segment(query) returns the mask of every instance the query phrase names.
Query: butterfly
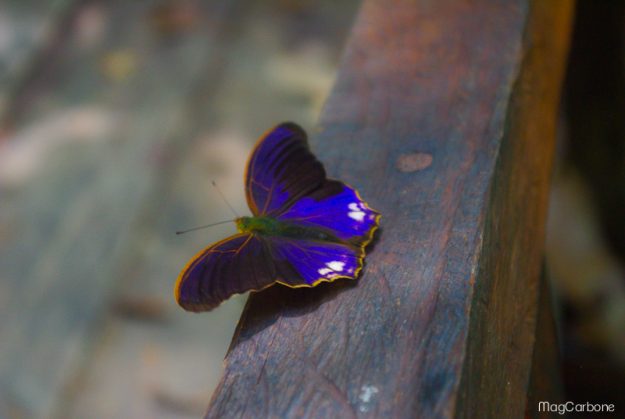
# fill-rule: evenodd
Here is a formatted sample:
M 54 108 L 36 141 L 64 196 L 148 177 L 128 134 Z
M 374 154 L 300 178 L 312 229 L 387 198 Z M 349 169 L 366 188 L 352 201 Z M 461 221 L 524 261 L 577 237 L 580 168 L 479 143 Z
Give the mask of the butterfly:
M 175 287 L 175 299 L 185 310 L 197 312 L 211 310 L 234 294 L 261 290 L 277 283 L 293 288 L 313 287 L 322 282 L 331 282 L 340 278 L 357 278 L 363 266 L 365 250 L 379 224 L 381 215 L 366 204 L 354 189 L 339 181 L 327 179 L 324 167 L 310 151 L 305 131 L 294 123 L 287 122 L 276 126 L 259 139 L 248 161 L 245 176 L 246 200 L 253 216 L 235 218 L 238 233 L 206 248 L 192 258 L 178 276 Z

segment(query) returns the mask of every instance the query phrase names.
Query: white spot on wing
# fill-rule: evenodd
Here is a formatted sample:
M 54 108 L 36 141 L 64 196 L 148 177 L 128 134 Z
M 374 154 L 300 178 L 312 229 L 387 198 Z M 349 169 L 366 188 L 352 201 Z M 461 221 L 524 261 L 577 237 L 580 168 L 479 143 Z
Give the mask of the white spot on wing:
M 334 271 L 333 270 L 329 268 L 322 268 L 318 270 L 318 273 L 323 276 L 325 276 L 329 273 Z
M 361 211 L 353 211 L 348 213 L 348 216 L 353 219 L 360 222 L 364 221 L 365 213 Z
M 350 211 L 347 215 L 351 218 L 357 221 L 362 222 L 364 221 L 366 214 L 363 210 L 365 209 L 363 205 L 359 203 L 353 202 L 348 204 L 348 207 Z
M 327 262 L 326 264 L 330 269 L 337 272 L 341 272 L 344 268 L 345 264 L 344 262 L 337 261 Z

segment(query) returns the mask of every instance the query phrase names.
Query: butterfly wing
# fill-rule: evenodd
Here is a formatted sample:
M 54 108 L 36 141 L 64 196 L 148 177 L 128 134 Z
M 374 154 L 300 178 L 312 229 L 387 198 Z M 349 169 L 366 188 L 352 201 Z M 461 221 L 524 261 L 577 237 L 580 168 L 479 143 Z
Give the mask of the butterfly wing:
M 363 201 L 355 190 L 339 181 L 327 180 L 323 166 L 309 150 L 305 132 L 293 123 L 283 123 L 274 128 L 260 139 L 249 160 L 245 177 L 247 202 L 254 215 L 274 217 L 290 224 L 321 231 L 331 236 L 333 240 L 314 240 L 309 237 L 298 238 L 275 236 L 265 237 L 248 233 L 237 234 L 205 249 L 196 255 L 181 272 L 176 283 L 175 296 L 180 306 L 190 311 L 209 311 L 234 294 L 260 290 L 277 282 L 290 287 L 312 287 L 323 281 L 332 281 L 339 278 L 356 278 L 363 265 L 366 247 L 378 225 L 380 216 Z
M 354 189 L 338 181 L 332 180 L 326 180 L 322 187 L 318 188 L 311 193 L 302 197 L 286 210 L 278 216 L 280 220 L 306 227 L 319 229 L 328 233 L 343 242 L 349 243 L 363 249 L 370 241 L 379 224 L 380 214 L 368 206 Z
M 363 247 L 369 242 L 378 224 L 380 216 L 377 212 L 368 207 L 355 190 L 339 181 L 327 180 L 323 166 L 309 150 L 305 132 L 294 123 L 284 123 L 275 127 L 260 139 L 249 160 L 246 175 L 246 194 L 249 205 L 254 215 L 269 215 L 285 221 L 323 229 L 339 239 Z
M 233 295 L 252 290 L 260 290 L 273 284 L 277 277 L 275 267 L 265 239 L 252 234 L 237 234 L 208 247 L 197 254 L 180 273 L 175 286 L 175 296 L 178 304 L 188 311 L 209 311 Z
M 178 304 L 188 311 L 198 312 L 211 310 L 233 295 L 251 291 L 257 291 L 278 283 L 294 288 L 314 286 L 323 281 L 332 281 L 341 277 L 355 278 L 362 267 L 364 251 L 357 247 L 343 244 L 276 237 L 266 238 L 251 234 L 238 234 L 217 243 L 198 253 L 181 272 L 176 283 L 175 296 Z
M 364 252 L 362 248 L 346 244 L 311 240 L 277 237 L 268 240 L 278 276 L 277 282 L 292 288 L 307 287 L 313 287 L 322 282 L 330 282 L 340 278 L 356 278 L 363 266 Z
M 325 181 L 325 171 L 322 165 L 309 150 L 306 133 L 294 123 L 283 123 L 273 128 L 259 140 L 248 161 L 245 179 L 246 195 L 249 207 L 254 215 L 275 215 L 283 211 L 295 202 L 302 196 L 320 187 Z

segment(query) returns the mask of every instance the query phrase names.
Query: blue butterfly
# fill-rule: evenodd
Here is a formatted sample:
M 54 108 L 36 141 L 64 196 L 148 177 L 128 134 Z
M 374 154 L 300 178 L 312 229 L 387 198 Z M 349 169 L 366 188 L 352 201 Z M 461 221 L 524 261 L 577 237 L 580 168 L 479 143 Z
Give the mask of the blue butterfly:
M 323 166 L 311 152 L 308 146 L 306 133 L 295 123 L 283 123 L 272 129 L 257 142 L 248 162 L 245 177 L 246 198 L 253 216 L 234 219 L 239 233 L 207 247 L 192 258 L 179 275 L 175 287 L 175 299 L 185 310 L 198 312 L 211 310 L 234 294 L 261 290 L 277 283 L 293 288 L 313 287 L 322 282 L 331 282 L 339 278 L 356 278 L 364 265 L 365 250 L 379 224 L 380 214 L 368 206 L 354 189 L 339 181 L 327 179 Z

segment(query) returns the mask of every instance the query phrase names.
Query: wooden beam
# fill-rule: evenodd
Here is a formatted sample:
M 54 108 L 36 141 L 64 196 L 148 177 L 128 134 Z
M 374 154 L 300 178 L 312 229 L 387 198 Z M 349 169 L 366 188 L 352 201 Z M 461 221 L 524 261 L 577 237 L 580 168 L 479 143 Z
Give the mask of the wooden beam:
M 510 418 L 524 415 L 534 339 L 539 275 L 548 187 L 555 133 L 555 118 L 571 19 L 571 1 L 479 0 L 468 3 L 453 1 L 365 1 L 349 41 L 338 79 L 324 112 L 312 146 L 332 175 L 356 187 L 371 205 L 383 213 L 380 233 L 370 250 L 364 273 L 358 282 L 345 281 L 303 291 L 276 287 L 251 296 L 225 361 L 225 372 L 206 417 L 496 417 L 505 411 Z
M 562 374 L 560 348 L 557 333 L 556 320 L 553 312 L 554 306 L 551 287 L 544 268 L 539 285 L 539 299 L 536 323 L 535 343 L 532 356 L 532 362 L 529 387 L 528 385 L 526 412 L 525 417 L 534 419 L 543 418 L 547 419 L 553 416 L 553 412 L 539 411 L 539 403 L 546 401 L 550 403 L 565 403 L 564 390 L 562 380 Z

